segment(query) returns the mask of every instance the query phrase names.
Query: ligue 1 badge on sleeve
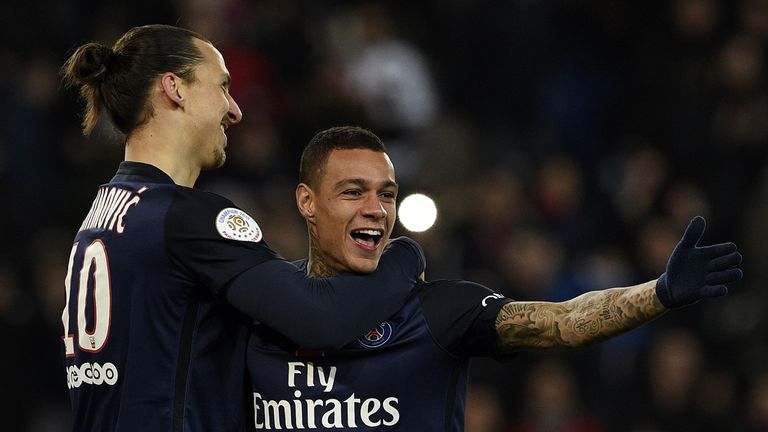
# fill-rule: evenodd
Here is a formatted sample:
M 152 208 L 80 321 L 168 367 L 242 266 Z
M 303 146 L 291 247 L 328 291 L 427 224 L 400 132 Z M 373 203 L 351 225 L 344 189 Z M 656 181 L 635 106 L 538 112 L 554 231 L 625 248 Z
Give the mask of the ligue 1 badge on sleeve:
M 240 241 L 259 242 L 262 238 L 262 231 L 254 219 L 245 212 L 239 209 L 230 207 L 224 209 L 219 212 L 216 218 L 216 228 L 218 232 L 223 238 Z

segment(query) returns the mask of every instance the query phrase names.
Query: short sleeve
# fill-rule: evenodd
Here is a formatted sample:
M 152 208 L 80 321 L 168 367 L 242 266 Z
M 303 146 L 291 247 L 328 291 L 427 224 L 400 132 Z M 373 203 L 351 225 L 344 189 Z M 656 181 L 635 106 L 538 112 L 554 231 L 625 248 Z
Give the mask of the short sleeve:
M 476 356 L 498 358 L 503 356 L 498 348 L 498 338 L 495 326 L 496 318 L 503 305 L 513 301 L 482 285 L 467 281 L 447 280 L 422 283 L 417 288 L 423 311 L 431 333 L 438 344 L 452 354 L 464 357 Z
M 262 263 L 279 257 L 266 243 L 258 223 L 252 217 L 225 198 L 212 193 L 180 188 L 176 193 L 167 213 L 165 221 L 166 246 L 170 260 L 199 284 L 208 288 L 216 295 L 232 279 L 246 270 Z

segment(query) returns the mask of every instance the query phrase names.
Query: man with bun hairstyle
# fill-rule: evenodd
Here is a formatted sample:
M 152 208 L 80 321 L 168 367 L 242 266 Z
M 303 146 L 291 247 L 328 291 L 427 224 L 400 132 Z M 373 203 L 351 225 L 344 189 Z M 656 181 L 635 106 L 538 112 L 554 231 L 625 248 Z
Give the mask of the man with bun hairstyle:
M 70 252 L 65 285 L 66 302 L 62 315 L 66 375 L 71 397 L 74 431 L 242 431 L 250 419 L 245 410 L 250 401 L 245 374 L 245 355 L 249 324 L 255 319 L 266 324 L 299 345 L 316 350 L 342 347 L 401 308 L 425 263 L 420 247 L 410 239 L 395 239 L 383 254 L 378 270 L 366 276 L 354 274 L 326 279 L 312 279 L 269 249 L 257 221 L 224 197 L 192 188 L 202 170 L 220 167 L 226 160 L 227 128 L 240 122 L 243 114 L 229 92 L 231 79 L 220 52 L 201 35 L 173 26 L 151 25 L 130 29 L 111 48 L 96 42 L 79 46 L 61 69 L 65 85 L 78 88 L 86 105 L 82 131 L 88 136 L 104 112 L 125 138 L 125 157 L 112 180 L 98 188 L 91 209 L 85 213 Z

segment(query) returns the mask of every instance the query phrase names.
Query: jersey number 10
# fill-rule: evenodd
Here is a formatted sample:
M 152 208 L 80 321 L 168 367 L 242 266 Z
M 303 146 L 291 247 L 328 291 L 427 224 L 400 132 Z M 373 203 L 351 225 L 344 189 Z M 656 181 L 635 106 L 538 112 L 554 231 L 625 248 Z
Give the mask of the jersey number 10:
M 100 240 L 96 240 L 85 249 L 82 265 L 80 269 L 76 294 L 77 298 L 76 318 L 78 347 L 82 350 L 88 352 L 99 352 L 104 346 L 108 338 L 111 319 L 111 282 L 106 248 Z M 64 328 L 63 340 L 67 357 L 75 356 L 74 336 L 70 331 L 70 311 L 69 307 L 72 281 L 74 260 L 78 247 L 78 242 L 72 246 L 65 283 L 66 301 L 62 315 L 62 321 Z M 87 330 L 86 307 L 86 300 L 92 287 L 93 325 L 91 332 Z

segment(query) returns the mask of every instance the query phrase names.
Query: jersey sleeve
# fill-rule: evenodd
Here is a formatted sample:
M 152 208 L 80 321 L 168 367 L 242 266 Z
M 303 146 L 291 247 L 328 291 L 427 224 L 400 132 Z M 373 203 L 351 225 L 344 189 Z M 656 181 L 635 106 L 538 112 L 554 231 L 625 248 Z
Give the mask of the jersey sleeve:
M 180 190 L 170 207 L 165 221 L 168 253 L 171 259 L 197 282 L 223 298 L 246 315 L 271 327 L 300 346 L 310 349 L 338 349 L 395 313 L 405 302 L 425 266 L 424 254 L 417 242 L 404 237 L 395 239 L 385 250 L 376 271 L 369 275 L 350 274 L 332 278 L 310 278 L 296 266 L 280 257 L 266 245 L 256 221 L 219 195 L 192 190 Z
M 216 294 L 235 277 L 248 269 L 267 261 L 281 258 L 264 242 L 258 223 L 224 197 L 211 193 L 183 189 L 178 191 L 168 210 L 165 222 L 166 246 L 170 260 L 198 283 Z
M 339 349 L 394 314 L 405 303 L 425 266 L 423 253 L 419 245 L 411 239 L 402 237 L 395 240 L 385 249 L 376 271 L 370 274 L 348 274 L 331 278 L 311 278 L 293 264 L 279 260 L 268 261 L 248 270 L 233 280 L 227 288 L 227 299 L 246 314 L 276 330 L 303 348 L 312 349 Z
M 499 351 L 498 336 L 495 326 L 495 321 L 503 305 L 513 301 L 479 284 L 467 281 L 444 280 L 420 284 L 417 290 L 428 326 L 433 337 L 437 343 L 453 355 L 465 357 L 475 356 L 501 359 L 510 356 Z

